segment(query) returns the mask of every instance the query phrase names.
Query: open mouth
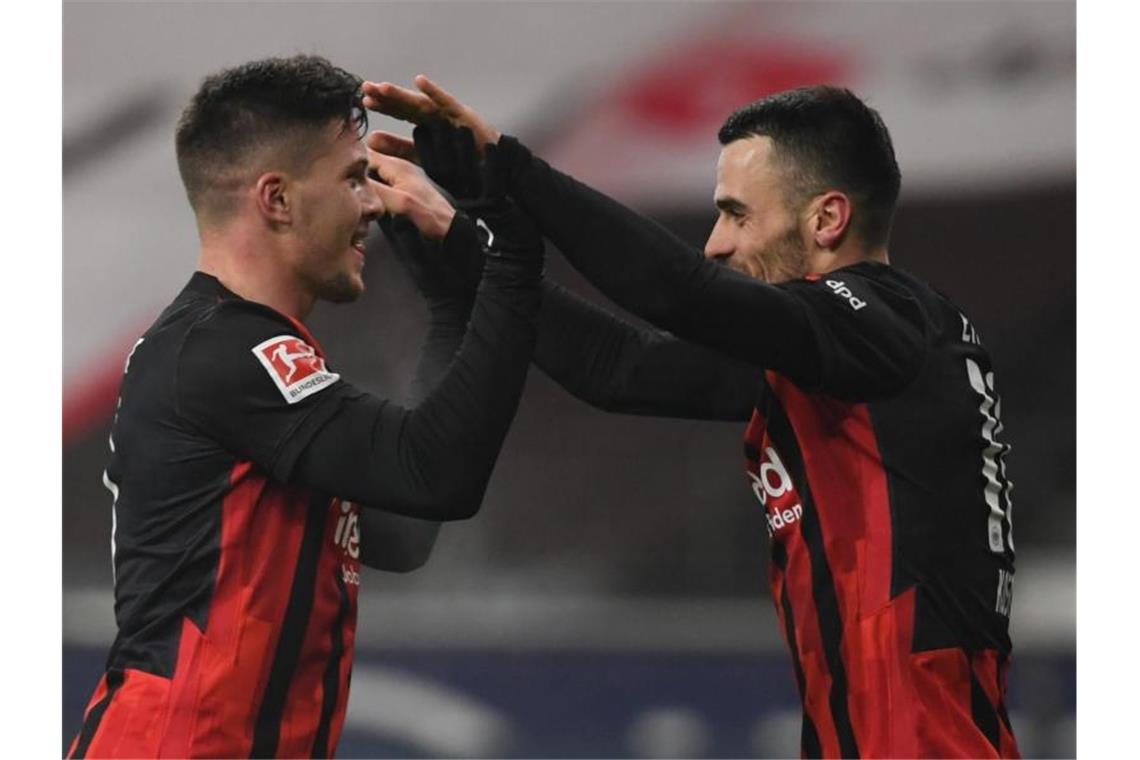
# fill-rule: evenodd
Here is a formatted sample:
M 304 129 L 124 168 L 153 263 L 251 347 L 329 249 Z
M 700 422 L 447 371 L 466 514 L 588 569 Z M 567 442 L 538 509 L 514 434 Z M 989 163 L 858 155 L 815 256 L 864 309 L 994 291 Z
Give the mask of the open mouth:
M 367 235 L 368 237 L 367 229 L 359 231 L 352 237 L 350 244 L 351 247 L 362 255 L 364 255 L 366 251 Z

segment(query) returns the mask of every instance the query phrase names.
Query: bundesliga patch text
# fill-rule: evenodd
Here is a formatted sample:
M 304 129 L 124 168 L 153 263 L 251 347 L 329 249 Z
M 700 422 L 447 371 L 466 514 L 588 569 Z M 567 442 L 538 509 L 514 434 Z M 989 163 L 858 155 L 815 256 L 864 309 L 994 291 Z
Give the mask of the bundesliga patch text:
M 341 378 L 339 374 L 328 371 L 323 358 L 316 354 L 315 349 L 294 335 L 279 335 L 262 342 L 251 350 L 264 367 L 288 403 L 293 404 L 331 385 Z

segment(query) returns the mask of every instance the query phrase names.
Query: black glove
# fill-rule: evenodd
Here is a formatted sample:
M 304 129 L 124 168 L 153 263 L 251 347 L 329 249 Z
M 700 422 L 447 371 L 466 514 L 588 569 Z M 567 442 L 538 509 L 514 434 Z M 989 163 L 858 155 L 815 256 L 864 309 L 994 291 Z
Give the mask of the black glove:
M 487 255 L 511 258 L 529 258 L 542 255 L 542 238 L 535 224 L 507 198 L 507 165 L 496 144 L 484 145 L 483 157 L 480 161 L 471 130 L 465 127 L 456 128 L 444 120 L 432 120 L 414 128 L 413 138 L 422 165 L 428 176 L 454 197 L 456 208 L 470 215 L 481 232 L 481 241 Z
M 469 304 L 481 276 L 484 262 L 475 224 L 463 214 L 457 213 L 443 241 L 425 240 L 411 221 L 405 217 L 385 215 L 377 220 L 393 254 L 407 272 L 432 309 L 443 306 L 449 306 L 456 302 Z

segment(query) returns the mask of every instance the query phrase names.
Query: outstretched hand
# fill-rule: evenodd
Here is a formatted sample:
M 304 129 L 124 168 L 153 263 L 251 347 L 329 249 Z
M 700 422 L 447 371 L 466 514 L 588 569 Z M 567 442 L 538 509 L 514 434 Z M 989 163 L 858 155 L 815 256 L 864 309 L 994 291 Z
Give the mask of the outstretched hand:
M 418 91 L 387 82 L 363 82 L 363 104 L 367 109 L 418 125 L 423 124 L 433 119 L 443 119 L 457 127 L 468 127 L 473 134 L 477 151 L 482 152 L 485 145 L 498 143 L 501 133 L 478 113 L 424 75 L 417 75 L 413 80 Z M 411 161 L 417 161 L 416 146 L 412 140 L 378 129 L 367 137 L 368 147 L 377 152 Z

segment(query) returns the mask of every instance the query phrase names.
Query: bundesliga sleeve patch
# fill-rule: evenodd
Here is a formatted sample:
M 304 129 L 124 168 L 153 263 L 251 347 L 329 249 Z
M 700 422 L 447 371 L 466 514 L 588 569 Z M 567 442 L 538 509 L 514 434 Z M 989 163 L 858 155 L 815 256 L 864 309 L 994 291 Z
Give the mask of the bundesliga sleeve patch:
M 339 374 L 328 371 L 322 358 L 316 354 L 315 349 L 296 336 L 282 335 L 265 340 L 251 350 L 265 368 L 287 402 L 293 404 L 335 383 L 340 378 Z

